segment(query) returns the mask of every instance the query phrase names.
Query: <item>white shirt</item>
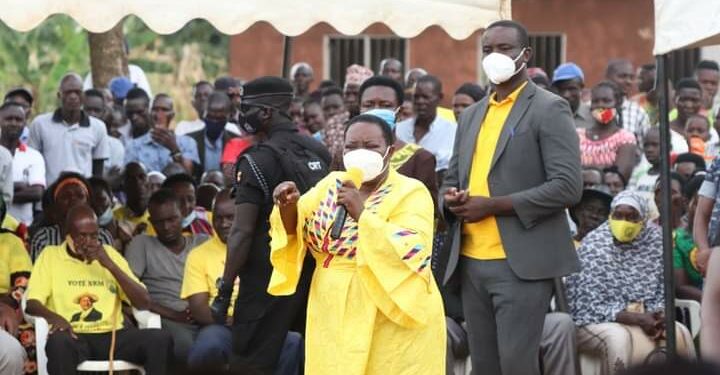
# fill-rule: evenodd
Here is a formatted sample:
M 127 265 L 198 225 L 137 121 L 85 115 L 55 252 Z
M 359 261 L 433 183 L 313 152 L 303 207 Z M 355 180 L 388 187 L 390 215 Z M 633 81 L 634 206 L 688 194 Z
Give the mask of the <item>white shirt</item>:
M 190 121 L 185 120 L 178 123 L 174 131 L 177 136 L 186 135 L 193 132 L 199 131 L 204 129 L 206 125 L 202 119 L 197 119 Z M 232 122 L 228 122 L 225 127 L 225 131 L 241 136 L 243 135 L 238 126 Z
M 36 150 L 21 143 L 15 151 L 13 158 L 13 183 L 22 182 L 30 186 L 41 185 L 44 189 L 46 186 L 45 165 L 45 161 L 42 155 Z M 10 214 L 18 220 L 29 226 L 33 220 L 33 203 L 12 203 L 9 207 Z
M 107 172 L 114 167 L 124 168 L 125 148 L 122 141 L 112 136 L 108 136 L 109 158 L 105 160 L 105 172 Z
M 434 120 L 430 125 L 428 133 L 418 142 L 414 136 L 415 118 L 408 119 L 397 124 L 395 132 L 398 139 L 404 142 L 418 145 L 432 153 L 436 159 L 436 171 L 446 170 L 448 168 L 450 159 L 452 155 L 454 144 L 457 125 L 456 123 L 444 119 L 437 115 Z
M 689 152 L 689 148 L 688 143 L 685 137 L 679 133 L 671 129 L 670 130 L 671 136 L 671 140 L 672 152 L 678 154 L 685 153 Z
M 12 179 L 13 174 L 12 173 L 13 155 L 4 147 L 0 146 L 0 194 L 6 203 L 12 202 L 13 198 L 14 191 L 14 187 Z
M 129 77 L 130 81 L 140 88 L 144 90 L 148 95 L 151 99 L 153 96 L 152 91 L 148 80 L 143 70 L 139 66 L 132 64 L 128 64 Z M 84 81 L 83 86 L 83 90 L 85 90 L 93 88 L 92 74 L 89 72 Z
M 92 175 L 93 160 L 104 160 L 109 157 L 108 136 L 105 124 L 97 118 L 83 114 L 80 123 L 72 124 L 67 124 L 61 119 L 59 111 L 42 114 L 36 117 L 30 126 L 30 134 L 29 145 L 37 150 L 43 155 L 46 165 L 46 182 L 51 185 L 63 171 L 70 171 L 79 173 L 87 177 Z

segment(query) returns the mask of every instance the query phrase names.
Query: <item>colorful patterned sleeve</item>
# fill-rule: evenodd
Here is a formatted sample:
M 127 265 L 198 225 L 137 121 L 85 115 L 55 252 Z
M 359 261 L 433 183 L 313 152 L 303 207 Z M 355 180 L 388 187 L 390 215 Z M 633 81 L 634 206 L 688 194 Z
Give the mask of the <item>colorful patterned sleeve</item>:
M 305 241 L 302 236 L 304 223 L 314 208 L 319 206 L 320 200 L 324 198 L 321 193 L 326 191 L 328 184 L 335 181 L 335 177 L 331 174 L 321 181 L 313 188 L 304 194 L 298 202 L 298 211 L 297 226 L 295 234 L 290 235 L 286 233 L 278 207 L 274 207 L 270 217 L 270 226 L 271 246 L 270 260 L 273 267 L 273 272 L 267 290 L 270 295 L 285 296 L 294 294 L 299 280 L 306 251 Z
M 417 181 L 403 180 L 402 184 L 412 184 L 409 188 L 393 187 L 399 191 L 386 197 L 377 211 L 366 208 L 360 216 L 357 263 L 359 276 L 370 297 L 378 308 L 385 316 L 398 325 L 409 328 L 419 328 L 426 324 L 429 297 L 438 291 L 431 274 L 430 263 L 433 239 L 433 202 L 427 190 Z M 368 202 L 370 208 L 374 202 Z M 379 196 L 374 199 L 383 199 Z

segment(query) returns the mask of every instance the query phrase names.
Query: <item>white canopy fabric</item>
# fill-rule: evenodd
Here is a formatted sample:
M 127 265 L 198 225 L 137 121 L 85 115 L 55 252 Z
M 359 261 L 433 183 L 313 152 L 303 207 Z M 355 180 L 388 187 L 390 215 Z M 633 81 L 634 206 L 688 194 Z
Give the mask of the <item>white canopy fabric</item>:
M 707 45 L 720 44 L 720 1 L 716 0 L 654 0 L 655 20 L 655 36 L 654 55 L 662 55 L 677 49 Z
M 258 21 L 266 21 L 282 33 L 289 36 L 299 35 L 317 23 L 327 22 L 340 32 L 346 34 L 357 34 L 373 23 L 384 23 L 401 37 L 414 37 L 431 25 L 439 25 L 454 39 L 464 39 L 495 20 L 511 18 L 511 0 L 363 0 L 357 1 L 339 0 L 84 0 L 0 0 L 3 9 L 0 13 L 0 19 L 12 28 L 21 31 L 28 31 L 39 25 L 47 17 L 54 14 L 66 14 L 72 17 L 84 28 L 92 32 L 104 32 L 116 25 L 123 17 L 132 14 L 138 16 L 154 31 L 161 34 L 174 33 L 191 20 L 198 18 L 206 19 L 220 31 L 227 34 L 239 34 Z

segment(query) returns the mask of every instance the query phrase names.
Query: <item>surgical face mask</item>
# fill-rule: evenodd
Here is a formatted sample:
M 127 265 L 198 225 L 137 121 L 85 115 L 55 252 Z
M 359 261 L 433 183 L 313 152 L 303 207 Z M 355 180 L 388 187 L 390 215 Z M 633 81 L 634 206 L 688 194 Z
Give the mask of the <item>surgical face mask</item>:
M 632 222 L 624 220 L 620 220 L 609 218 L 609 224 L 612 235 L 621 243 L 629 243 L 633 241 L 639 234 L 643 228 L 643 222 Z
M 110 224 L 113 218 L 113 212 L 112 210 L 109 206 L 98 219 L 98 223 L 100 227 Z
M 184 218 L 183 219 L 181 224 L 182 228 L 186 228 L 197 218 L 197 214 L 196 211 L 193 210 L 189 215 Z
M 595 120 L 599 123 L 605 125 L 611 122 L 617 116 L 617 112 L 616 108 L 599 108 L 592 110 L 592 115 Z
M 520 68 L 516 68 L 516 63 L 523 54 L 526 48 L 523 48 L 522 50 L 515 59 L 503 54 L 495 52 L 491 53 L 484 58 L 482 62 L 482 67 L 488 78 L 495 85 L 501 84 L 507 81 L 517 74 L 527 64 L 523 62 Z
M 381 109 L 373 109 L 365 112 L 364 114 L 368 114 L 376 116 L 384 120 L 390 127 L 393 131 L 395 129 L 396 121 L 396 116 L 394 111 L 387 109 Z
M 389 147 L 384 156 L 377 152 L 366 149 L 358 149 L 347 152 L 343 156 L 344 165 L 346 170 L 353 168 L 360 169 L 363 173 L 363 182 L 367 182 L 373 180 L 384 172 L 386 167 L 384 159 L 389 150 Z

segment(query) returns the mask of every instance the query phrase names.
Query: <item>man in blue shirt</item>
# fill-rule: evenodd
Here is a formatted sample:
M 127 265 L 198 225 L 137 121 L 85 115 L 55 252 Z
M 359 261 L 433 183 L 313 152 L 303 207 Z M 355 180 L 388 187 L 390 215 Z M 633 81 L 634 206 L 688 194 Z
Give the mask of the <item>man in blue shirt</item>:
M 238 135 L 225 130 L 233 110 L 231 99 L 225 93 L 217 91 L 209 95 L 207 107 L 203 119 L 205 125 L 203 129 L 186 134 L 196 142 L 199 160 L 199 166 L 195 171 L 195 176 L 197 180 L 204 172 L 216 170 L 220 170 L 220 164 L 224 148 L 228 141 Z
M 171 130 L 155 126 L 150 115 L 150 99 L 147 93 L 141 89 L 135 88 L 128 92 L 125 103 L 126 115 L 131 124 L 131 140 L 126 144 L 125 163 L 134 162 L 141 162 L 150 171 L 162 171 L 169 163 L 180 163 L 190 174 L 199 162 L 197 147 L 194 141 L 186 136 L 176 136 Z

